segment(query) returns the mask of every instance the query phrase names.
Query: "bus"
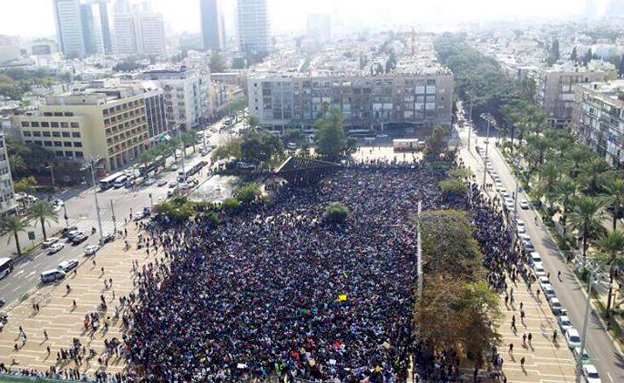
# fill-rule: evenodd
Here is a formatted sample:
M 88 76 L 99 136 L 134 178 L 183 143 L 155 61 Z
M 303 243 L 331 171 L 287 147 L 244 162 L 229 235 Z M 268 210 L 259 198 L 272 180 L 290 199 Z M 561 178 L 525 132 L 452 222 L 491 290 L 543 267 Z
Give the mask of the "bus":
M 117 189 L 121 188 L 125 186 L 127 181 L 131 178 L 125 175 L 121 175 L 123 176 L 117 178 L 114 183 L 114 188 Z
M 158 156 L 151 162 L 147 164 L 140 165 L 138 169 L 139 171 L 140 176 L 146 177 L 147 176 L 152 172 L 156 173 L 159 167 L 165 168 L 165 162 L 166 158 L 163 156 Z
M 13 269 L 13 262 L 11 258 L 0 258 L 0 279 L 2 279 L 8 275 Z
M 109 189 L 113 187 L 115 183 L 116 180 L 120 177 L 124 176 L 124 172 L 119 172 L 108 176 L 104 178 L 99 181 L 100 187 L 101 190 L 104 191 Z
M 395 151 L 417 151 L 424 150 L 426 143 L 423 141 L 416 139 L 393 139 L 393 147 Z

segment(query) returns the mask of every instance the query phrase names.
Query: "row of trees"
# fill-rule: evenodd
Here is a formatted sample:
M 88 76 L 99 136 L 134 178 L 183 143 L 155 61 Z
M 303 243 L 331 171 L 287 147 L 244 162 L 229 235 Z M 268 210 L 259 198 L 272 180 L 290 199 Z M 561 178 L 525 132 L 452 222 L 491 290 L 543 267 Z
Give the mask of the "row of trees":
M 11 234 L 14 238 L 17 254 L 19 257 L 22 253 L 19 238 L 19 234 L 26 231 L 26 229 L 33 221 L 35 225 L 40 224 L 45 241 L 47 238 L 46 224 L 49 225 L 49 221 L 58 222 L 58 213 L 52 204 L 46 201 L 38 200 L 28 206 L 26 216 L 10 215 L 3 218 L 0 222 L 0 235 Z M 10 236 L 7 245 L 11 240 Z
M 487 272 L 483 265 L 483 258 L 465 212 L 453 210 L 423 212 L 420 218 L 424 278 L 422 300 L 417 301 L 414 310 L 414 322 L 429 352 L 453 349 L 477 361 L 481 361 L 486 352 L 501 339 L 497 329 L 501 315 L 499 297 L 489 288 L 486 278 Z
M 148 164 L 152 162 L 157 158 L 161 156 L 165 158 L 169 157 L 173 155 L 177 162 L 177 151 L 183 142 L 184 148 L 191 147 L 195 148 L 198 143 L 198 140 L 193 132 L 184 132 L 179 137 L 175 136 L 166 141 L 161 142 L 142 153 L 139 159 L 139 164 Z

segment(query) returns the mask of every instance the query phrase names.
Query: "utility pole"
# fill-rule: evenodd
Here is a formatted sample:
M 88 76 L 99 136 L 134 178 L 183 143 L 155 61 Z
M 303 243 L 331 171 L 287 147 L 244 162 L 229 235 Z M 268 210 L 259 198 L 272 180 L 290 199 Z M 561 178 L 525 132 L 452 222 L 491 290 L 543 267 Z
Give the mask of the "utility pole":
M 490 126 L 492 117 L 490 114 L 484 113 L 480 116 L 485 120 L 486 120 L 487 125 L 485 145 L 484 171 L 483 180 L 483 189 L 485 190 L 487 172 L 488 152 L 489 144 L 490 130 Z
M 518 175 L 514 173 L 515 179 L 515 189 L 514 210 L 514 217 L 512 221 L 516 226 L 516 227 L 513 228 L 512 232 L 513 236 L 512 241 L 512 251 L 515 246 L 515 245 L 518 235 L 517 231 L 517 221 L 518 217 L 517 212 L 518 208 L 519 190 L 519 186 Z
M 575 383 L 581 383 L 582 368 L 583 364 L 582 361 L 582 357 L 585 350 L 586 337 L 587 333 L 587 325 L 589 321 L 591 295 L 594 277 L 594 270 L 592 269 L 589 274 L 589 279 L 584 319 L 581 336 L 580 352 L 577 357 L 576 364 L 576 376 Z
M 53 166 L 52 165 L 48 166 L 49 170 L 50 170 L 51 180 L 52 189 L 54 190 L 55 188 L 55 179 L 53 170 Z
M 182 148 L 182 171 L 184 182 L 186 182 L 186 175 L 185 170 L 186 166 L 185 158 L 186 154 L 186 150 L 184 142 L 182 138 L 181 132 L 181 128 L 182 127 L 178 126 L 178 136 L 180 140 Z
M 418 203 L 417 232 L 417 264 L 418 286 L 418 301 L 421 302 L 423 293 L 423 279 L 422 260 L 421 237 L 421 223 L 422 203 L 420 200 Z
M 66 227 L 69 227 L 68 216 L 66 207 L 66 203 L 64 201 L 63 206 L 64 214 L 64 218 L 66 223 Z
M 113 233 L 116 237 L 117 232 L 116 217 L 115 217 L 113 201 L 111 198 L 110 202 L 112 215 L 112 218 L 114 226 L 114 233 Z
M 94 170 L 93 164 L 93 160 L 94 159 L 90 158 L 89 163 L 92 177 L 93 187 L 94 197 L 99 229 L 99 242 L 100 246 L 103 245 L 102 229 L 102 225 L 101 221 L 100 210 L 97 195 L 97 186 L 96 186 Z
M 473 106 L 473 102 L 474 92 L 471 90 L 469 94 L 470 100 L 469 116 L 468 133 L 468 149 L 470 152 L 470 142 L 472 125 L 473 121 L 472 118 Z

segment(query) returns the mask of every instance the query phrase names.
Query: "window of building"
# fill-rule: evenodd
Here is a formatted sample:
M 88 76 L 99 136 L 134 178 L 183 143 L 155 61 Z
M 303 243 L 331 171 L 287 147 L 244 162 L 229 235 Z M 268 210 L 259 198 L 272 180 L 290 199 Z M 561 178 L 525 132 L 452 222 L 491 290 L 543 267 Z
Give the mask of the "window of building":
M 71 136 L 70 133 L 71 132 L 62 132 L 62 137 L 67 138 L 69 138 Z
M 23 135 L 26 137 L 31 137 L 32 135 L 33 134 L 29 131 L 23 131 Z
M 43 131 L 45 132 L 41 132 L 43 133 L 43 137 L 51 137 L 51 132 L 47 131 Z
M 73 152 L 71 151 L 65 151 L 65 156 L 68 157 L 73 158 Z
M 72 147 L 72 142 L 63 142 L 63 146 L 66 147 Z
M 74 142 L 73 145 L 74 143 L 74 147 L 82 147 L 82 143 L 80 142 Z
M 52 112 L 44 112 L 43 115 L 46 116 L 53 116 Z
M 57 147 L 62 147 L 62 142 L 58 141 L 54 141 L 54 146 Z
M 36 140 L 35 139 L 34 144 L 35 144 L 39 146 L 43 146 L 43 145 L 42 141 Z
M 41 137 L 41 132 L 37 131 L 34 131 L 33 134 L 34 137 Z
M 71 122 L 71 128 L 79 128 L 79 123 L 75 122 Z
M 84 158 L 84 155 L 82 151 L 76 151 L 75 154 L 76 158 Z
M 46 147 L 52 147 L 52 142 L 50 141 L 45 141 L 44 144 Z
M 72 112 L 66 112 L 65 111 L 64 116 L 69 117 L 75 116 L 74 115 L 74 113 Z
M 32 123 L 31 121 L 31 126 L 34 127 L 38 127 L 40 126 L 39 123 L 40 122 L 34 121 Z
M 51 133 L 53 134 L 53 137 L 57 137 L 57 138 L 61 137 L 61 136 L 60 132 L 56 131 Z
M 57 122 L 50 122 L 50 126 L 53 128 L 57 128 L 59 127 L 59 123 Z
M 75 138 L 79 138 L 81 137 L 81 133 L 79 132 L 72 132 L 72 137 Z
M 54 112 L 54 116 L 58 116 L 56 117 L 61 116 L 63 115 L 62 112 Z
M 55 151 L 55 155 L 58 157 L 62 157 L 64 156 L 64 152 L 62 151 Z
M 48 128 L 46 127 L 50 127 L 50 126 L 49 122 L 43 121 L 45 122 L 41 122 L 41 127 Z
M 22 127 L 30 127 L 30 122 L 26 121 L 22 121 L 21 124 Z
M 61 128 L 68 128 L 69 126 L 70 125 L 66 122 L 61 122 L 60 125 Z

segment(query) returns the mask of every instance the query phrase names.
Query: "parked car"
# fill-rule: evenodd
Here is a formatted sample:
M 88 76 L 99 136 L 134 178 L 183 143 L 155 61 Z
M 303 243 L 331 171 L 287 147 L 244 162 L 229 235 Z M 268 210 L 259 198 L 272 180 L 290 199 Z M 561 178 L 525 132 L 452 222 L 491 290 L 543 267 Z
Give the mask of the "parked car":
M 179 168 L 180 167 L 176 164 L 174 164 L 169 168 L 173 171 L 177 171 Z
M 99 245 L 90 245 L 85 247 L 85 256 L 88 256 L 96 254 L 96 253 L 99 249 Z
M 73 231 L 77 231 L 79 229 L 75 226 L 70 226 L 72 227 L 67 227 L 62 230 L 62 234 L 64 237 L 68 237 L 68 233 L 69 233 Z
M 547 273 L 543 267 L 544 266 L 540 263 L 541 264 L 534 265 L 534 273 L 536 277 L 548 276 L 547 275 Z
M 167 185 L 167 180 L 163 179 L 162 179 L 157 182 L 157 186 L 160 187 Z
M 83 234 L 81 231 L 77 230 L 72 230 L 67 233 L 66 238 L 69 240 L 67 241 L 72 241 L 72 240 L 75 236 Z
M 51 245 L 48 250 L 48 254 L 51 255 L 56 253 L 63 249 L 65 245 L 62 243 L 55 243 Z
M 139 211 L 135 213 L 134 212 L 133 219 L 135 222 L 138 221 L 143 220 L 141 219 L 145 218 L 145 215 L 143 211 Z
M 152 178 L 147 178 L 143 183 L 145 184 L 143 185 L 150 186 L 156 183 L 156 180 Z
M 569 348 L 572 349 L 577 348 L 575 347 L 580 347 L 581 341 L 580 337 L 577 330 L 571 327 L 565 333 L 565 337 L 568 343 Z
M 547 276 L 540 276 L 539 278 L 538 276 L 538 281 L 541 287 L 543 288 L 544 285 L 550 285 L 550 282 Z
M 557 319 L 560 329 L 561 327 L 561 332 L 564 333 L 569 329 L 572 328 L 572 325 L 568 317 L 566 316 L 559 316 Z
M 48 237 L 48 239 L 43 242 L 42 245 L 43 248 L 47 248 L 56 243 L 59 241 L 59 238 L 55 237 Z
M 549 300 L 556 297 L 556 293 L 553 288 L 552 285 L 548 284 L 542 287 L 543 293 L 544 291 L 544 296 Z
M 52 270 L 45 271 L 41 273 L 40 278 L 42 283 L 47 283 L 56 281 L 65 278 L 66 274 L 63 270 L 54 269 Z
M 87 240 L 88 238 L 88 236 L 84 234 L 80 234 L 72 238 L 72 241 L 73 245 L 77 245 Z
M 58 269 L 66 273 L 73 269 L 77 267 L 79 263 L 78 260 L 74 259 L 70 259 L 70 260 L 62 262 L 58 265 L 57 269 Z
M 584 350 L 582 355 L 581 358 L 581 362 L 583 365 L 587 365 L 591 364 L 591 360 L 586 350 Z M 572 351 L 575 361 L 578 360 L 579 355 L 581 352 L 581 347 L 577 347 L 572 350 Z
M 174 180 L 175 181 L 170 181 L 169 183 L 169 187 L 172 188 L 176 188 L 174 187 L 178 186 L 178 182 Z
M 526 210 L 530 208 L 530 206 L 529 202 L 525 199 L 521 199 L 519 203 L 520 208 Z
M 563 311 L 563 307 L 558 298 L 555 297 L 550 299 L 549 303 L 552 311 L 555 316 L 559 316 L 564 315 L 562 309 Z
M 595 366 L 594 366 L 590 364 L 583 366 L 583 376 L 584 376 L 587 383 L 601 383 L 601 380 Z

